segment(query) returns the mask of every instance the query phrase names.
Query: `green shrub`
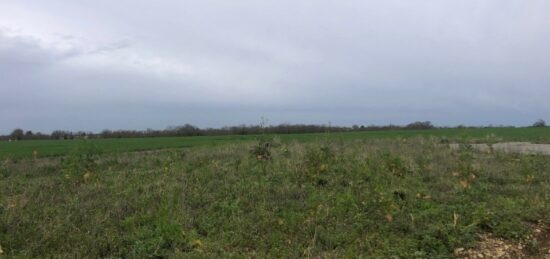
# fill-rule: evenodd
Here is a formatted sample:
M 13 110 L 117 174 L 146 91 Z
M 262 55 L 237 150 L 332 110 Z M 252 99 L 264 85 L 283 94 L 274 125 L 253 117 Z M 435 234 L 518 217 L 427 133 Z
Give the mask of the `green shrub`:
M 388 152 L 386 152 L 382 154 L 381 158 L 384 164 L 386 171 L 391 173 L 396 176 L 402 177 L 411 172 L 412 172 L 408 167 L 405 162 L 400 156 L 394 155 Z
M 330 145 L 324 144 L 319 146 L 315 145 L 307 148 L 303 160 L 303 171 L 308 177 L 312 177 L 316 179 L 319 185 L 326 185 L 327 183 L 325 179 L 319 178 L 324 173 L 328 172 L 334 161 L 335 157 L 334 153 Z
M 63 176 L 67 179 L 88 179 L 91 175 L 95 173 L 98 166 L 97 161 L 101 153 L 91 142 L 85 142 L 75 148 L 70 154 L 63 159 L 62 170 Z
M 258 161 L 268 161 L 272 159 L 271 149 L 271 145 L 272 141 L 268 138 L 261 136 L 257 141 L 256 145 L 253 146 L 250 152 L 253 157 Z

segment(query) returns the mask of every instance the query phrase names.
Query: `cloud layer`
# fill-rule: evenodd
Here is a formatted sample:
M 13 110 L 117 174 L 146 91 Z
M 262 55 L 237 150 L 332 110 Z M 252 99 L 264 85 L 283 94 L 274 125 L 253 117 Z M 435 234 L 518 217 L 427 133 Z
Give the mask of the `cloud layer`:
M 263 114 L 272 123 L 331 123 L 340 125 L 402 123 L 418 120 L 430 120 L 439 125 L 472 124 L 504 124 L 525 125 L 550 114 L 550 2 L 544 0 L 526 1 L 515 0 L 451 1 L 434 0 L 412 1 L 218 1 L 47 1 L 8 1 L 0 2 L 0 133 L 7 133 L 15 127 L 44 131 L 58 129 L 81 130 L 162 128 L 169 125 L 191 123 L 202 127 L 257 123 Z

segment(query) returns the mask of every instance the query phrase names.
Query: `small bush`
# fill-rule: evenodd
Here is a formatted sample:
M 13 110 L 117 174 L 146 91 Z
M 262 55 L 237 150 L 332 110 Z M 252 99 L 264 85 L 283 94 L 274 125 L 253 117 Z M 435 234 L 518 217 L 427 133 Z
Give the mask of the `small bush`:
M 263 136 L 258 139 L 257 144 L 252 147 L 251 151 L 251 155 L 258 161 L 268 161 L 272 159 L 271 149 L 271 145 L 272 141 L 268 138 L 264 136 Z
M 332 163 L 335 156 L 331 148 L 327 143 L 323 145 L 314 147 L 307 149 L 304 158 L 304 167 L 306 173 L 311 176 L 317 176 L 327 171 Z
M 68 179 L 75 178 L 79 179 L 80 177 L 89 178 L 91 174 L 95 172 L 97 168 L 97 160 L 100 154 L 100 152 L 93 144 L 89 143 L 85 143 L 80 145 L 75 149 L 64 159 L 63 163 L 62 170 L 64 177 Z
M 406 164 L 404 160 L 400 157 L 392 154 L 388 152 L 389 153 L 386 153 L 382 154 L 382 160 L 384 163 L 385 169 L 396 176 L 402 177 L 411 172 L 411 171 Z

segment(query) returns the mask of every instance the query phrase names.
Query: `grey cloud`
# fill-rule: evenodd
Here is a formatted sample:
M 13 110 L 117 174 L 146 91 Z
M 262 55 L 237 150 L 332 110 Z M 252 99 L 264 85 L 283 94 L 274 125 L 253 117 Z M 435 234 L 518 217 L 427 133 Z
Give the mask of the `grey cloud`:
M 525 125 L 550 113 L 550 73 L 550 20 L 548 16 L 550 5 L 547 1 L 492 0 L 476 1 L 294 1 L 154 1 L 105 1 L 45 1 L 10 2 L 19 13 L 2 13 L 0 3 L 0 25 L 21 27 L 19 37 L 0 36 L 0 60 L 1 90 L 13 96 L 0 96 L 0 132 L 7 132 L 16 126 L 49 131 L 56 128 L 82 129 L 162 127 L 187 122 L 202 126 L 215 126 L 257 122 L 263 114 L 273 122 L 354 124 L 387 123 L 405 123 L 415 120 L 431 120 L 438 124 L 506 124 Z M 47 22 L 36 30 L 42 21 L 19 18 L 29 16 L 28 10 Z

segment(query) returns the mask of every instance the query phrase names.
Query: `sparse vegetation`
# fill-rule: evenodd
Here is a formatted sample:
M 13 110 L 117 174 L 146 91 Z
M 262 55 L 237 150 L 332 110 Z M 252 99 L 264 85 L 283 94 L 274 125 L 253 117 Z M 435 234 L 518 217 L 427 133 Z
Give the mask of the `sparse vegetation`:
M 550 156 L 478 152 L 466 145 L 456 151 L 441 143 L 439 139 L 422 137 L 383 139 L 353 139 L 337 138 L 331 133 L 330 137 L 310 142 L 289 141 L 269 148 L 270 162 L 259 161 L 255 155 L 250 155 L 250 146 L 266 147 L 261 142 L 252 140 L 241 142 L 154 151 L 101 153 L 88 142 L 65 157 L 5 159 L 0 164 L 0 242 L 5 257 L 27 258 L 42 257 L 128 257 L 132 258 L 191 257 L 264 257 L 278 258 L 299 257 L 450 258 L 455 249 L 474 246 L 481 233 L 488 233 L 510 240 L 528 240 L 529 222 L 550 222 Z

